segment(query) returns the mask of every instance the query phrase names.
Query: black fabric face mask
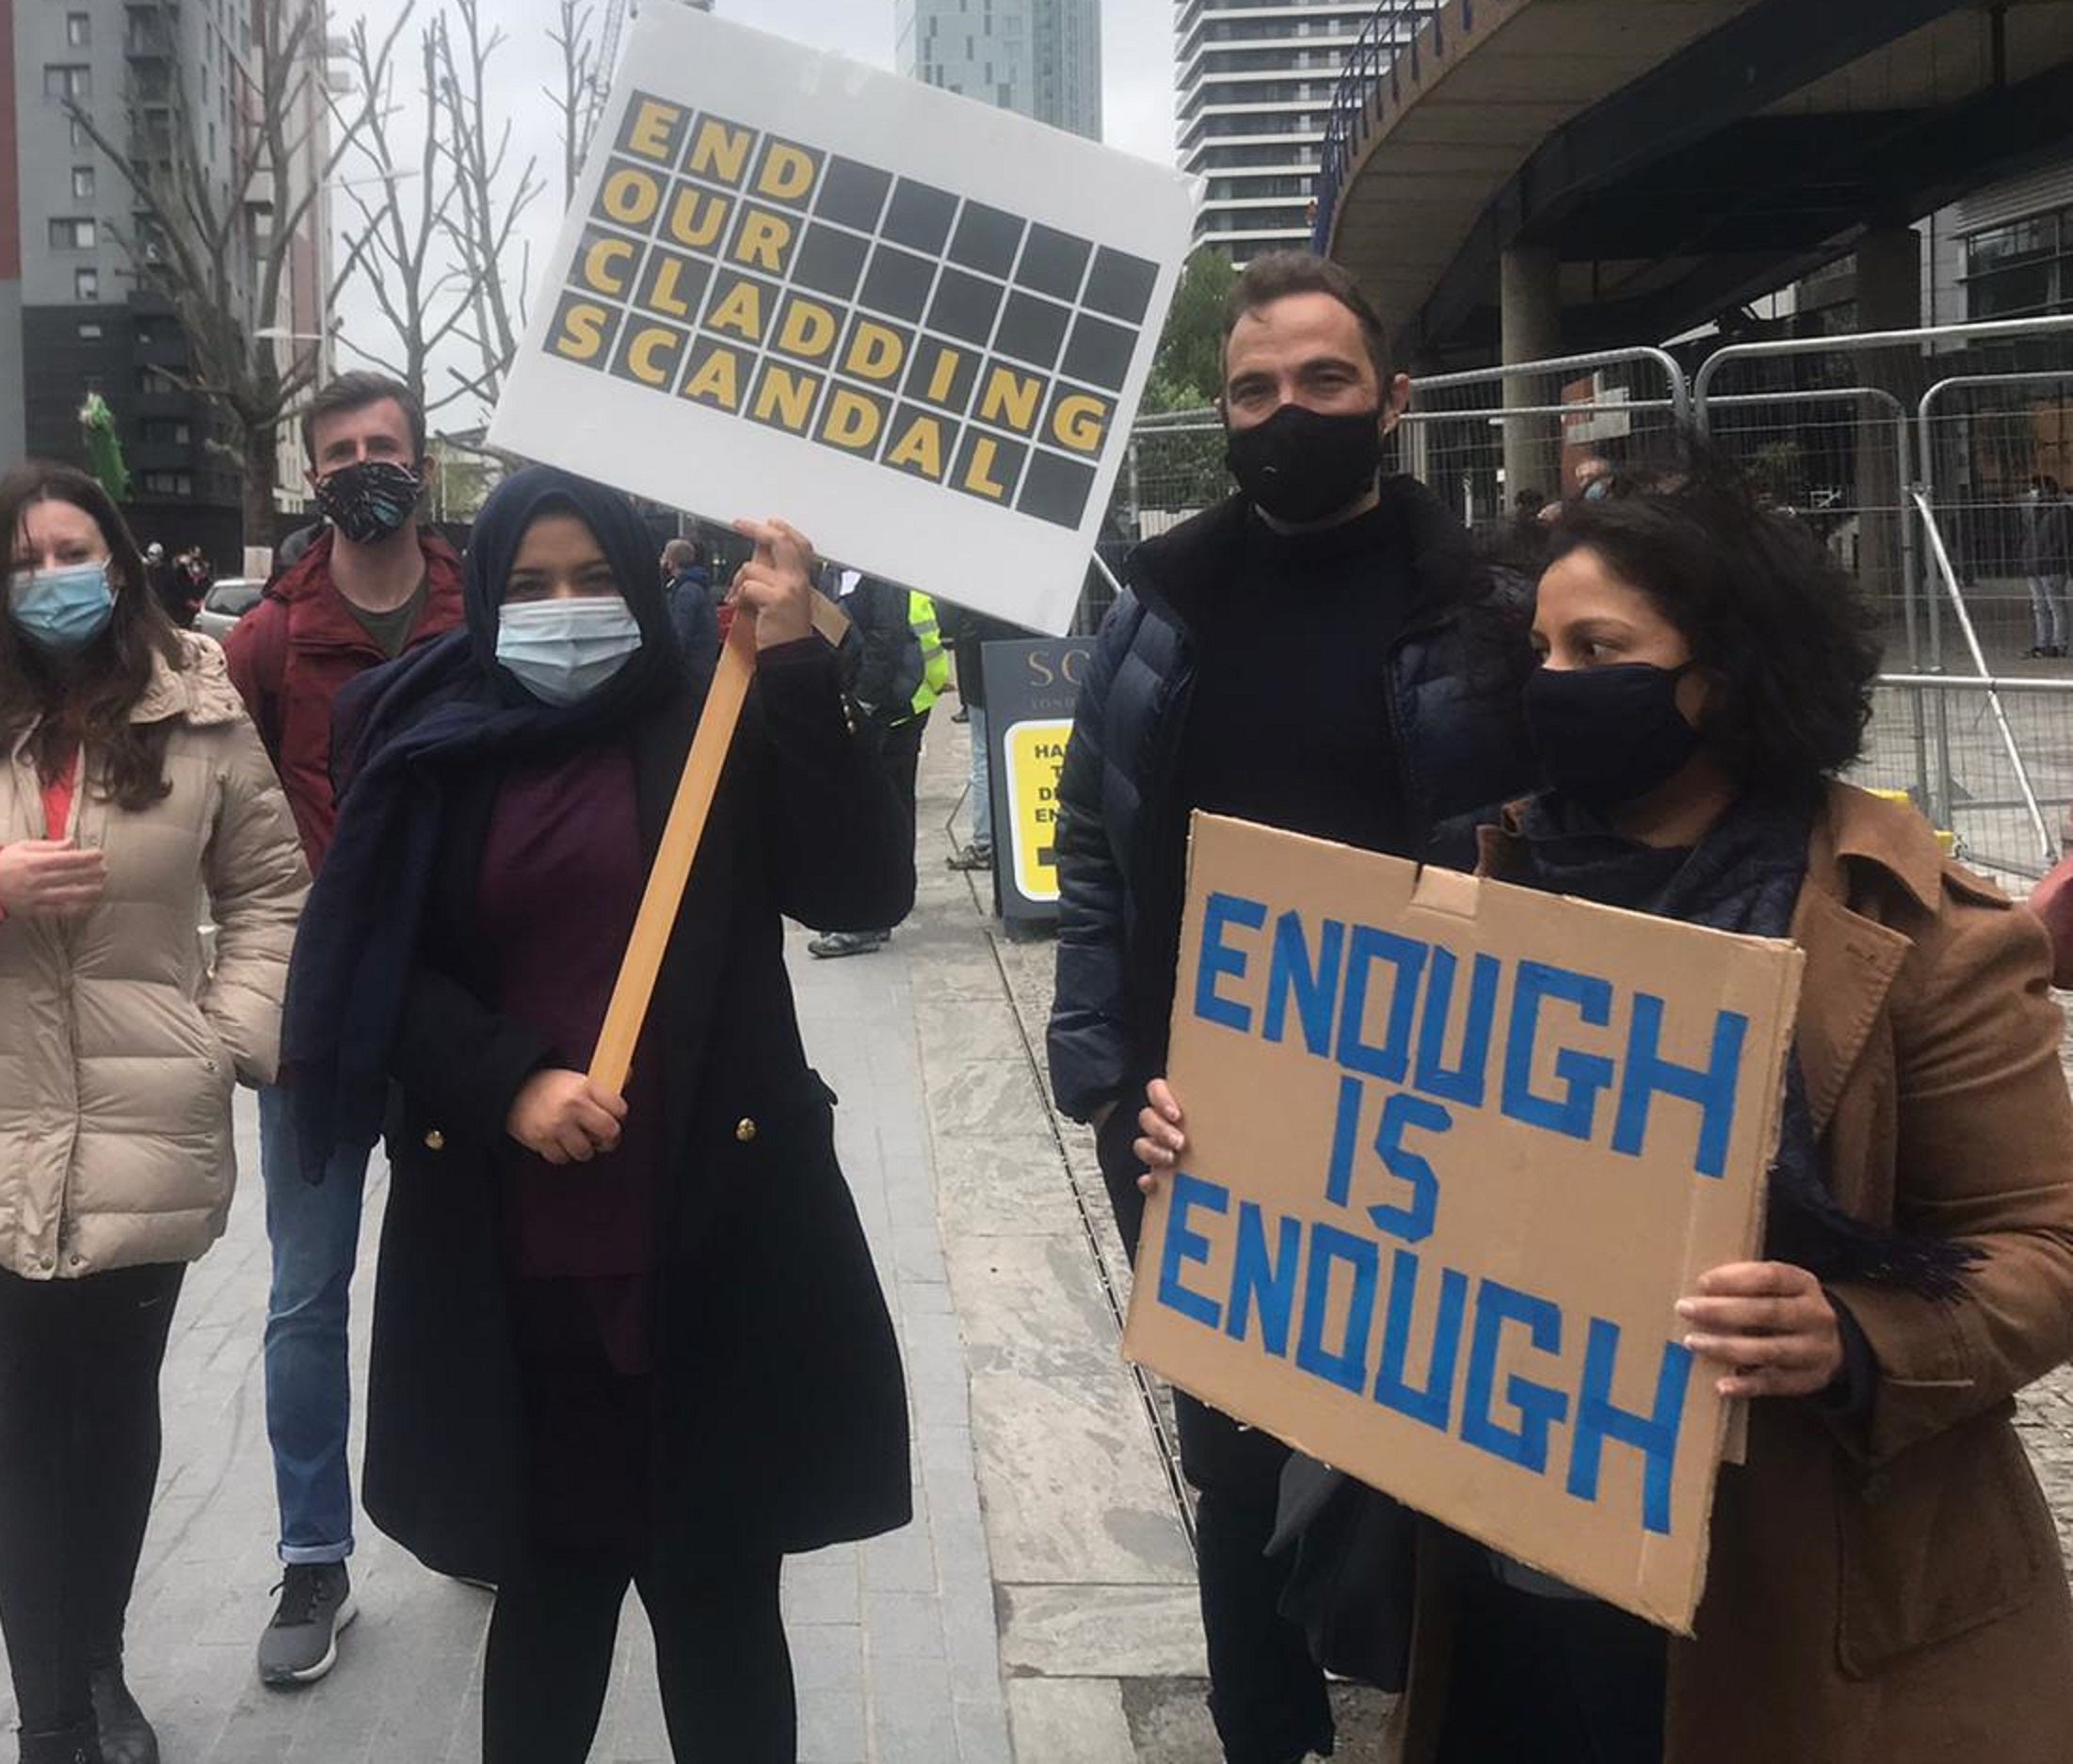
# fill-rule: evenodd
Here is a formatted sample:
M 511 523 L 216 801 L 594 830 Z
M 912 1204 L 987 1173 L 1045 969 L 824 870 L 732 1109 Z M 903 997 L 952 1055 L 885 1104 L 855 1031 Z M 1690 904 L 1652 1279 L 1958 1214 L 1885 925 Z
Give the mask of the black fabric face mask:
M 341 535 L 355 544 L 375 544 L 400 530 L 410 517 L 426 486 L 422 473 L 388 460 L 362 460 L 331 472 L 315 482 L 314 498 L 322 514 Z
M 1294 404 L 1282 406 L 1263 423 L 1243 430 L 1227 427 L 1227 465 L 1243 491 L 1265 515 L 1298 526 L 1322 521 L 1348 507 L 1374 487 L 1380 462 L 1380 410 L 1326 415 Z
M 1590 808 L 1604 810 L 1642 797 L 1675 776 L 1699 748 L 1702 738 L 1677 705 L 1677 683 L 1695 664 L 1690 662 L 1672 669 L 1638 663 L 1581 669 L 1537 668 L 1525 689 L 1526 713 L 1534 746 L 1545 777 L 1555 790 Z

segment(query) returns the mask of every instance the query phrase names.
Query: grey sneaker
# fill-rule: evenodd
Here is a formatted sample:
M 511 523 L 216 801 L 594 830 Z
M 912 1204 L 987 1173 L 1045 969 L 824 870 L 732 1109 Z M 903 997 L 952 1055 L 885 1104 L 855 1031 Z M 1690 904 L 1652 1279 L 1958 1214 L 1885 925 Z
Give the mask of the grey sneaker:
M 829 932 L 814 938 L 808 945 L 810 953 L 816 957 L 834 958 L 874 952 L 890 941 L 890 931 L 867 932 Z
M 332 1668 L 337 1659 L 337 1636 L 358 1614 L 345 1564 L 288 1564 L 279 1588 L 280 1601 L 258 1647 L 258 1670 L 263 1682 L 270 1686 L 291 1686 L 317 1681 Z

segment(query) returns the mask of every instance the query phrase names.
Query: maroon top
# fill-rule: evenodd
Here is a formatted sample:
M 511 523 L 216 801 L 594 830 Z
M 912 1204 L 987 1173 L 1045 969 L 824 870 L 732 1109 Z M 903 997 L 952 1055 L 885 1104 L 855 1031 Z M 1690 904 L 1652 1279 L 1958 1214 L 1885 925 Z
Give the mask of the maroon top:
M 491 815 L 478 887 L 481 936 L 497 986 L 495 1008 L 550 1037 L 560 1062 L 575 1071 L 587 1068 L 633 927 L 646 878 L 632 760 L 625 748 L 612 745 L 507 775 Z M 637 1052 L 626 1092 L 629 1110 L 619 1148 L 586 1163 L 554 1165 L 512 1141 L 505 1146 L 506 1262 L 520 1279 L 577 1279 L 586 1283 L 605 1345 L 622 1372 L 648 1370 L 647 1299 L 657 1259 L 657 1209 L 663 1156 L 662 1098 L 651 1062 Z

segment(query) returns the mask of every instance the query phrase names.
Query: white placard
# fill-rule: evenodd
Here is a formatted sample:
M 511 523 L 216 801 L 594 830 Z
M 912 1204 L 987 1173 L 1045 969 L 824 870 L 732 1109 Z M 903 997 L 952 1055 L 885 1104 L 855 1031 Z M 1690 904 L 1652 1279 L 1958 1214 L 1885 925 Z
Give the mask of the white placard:
M 715 519 L 779 513 L 810 534 L 825 556 L 1032 628 L 1062 633 L 1069 625 L 1190 237 L 1191 187 L 1180 174 L 994 108 L 682 8 L 655 6 L 640 16 L 490 433 L 493 444 Z

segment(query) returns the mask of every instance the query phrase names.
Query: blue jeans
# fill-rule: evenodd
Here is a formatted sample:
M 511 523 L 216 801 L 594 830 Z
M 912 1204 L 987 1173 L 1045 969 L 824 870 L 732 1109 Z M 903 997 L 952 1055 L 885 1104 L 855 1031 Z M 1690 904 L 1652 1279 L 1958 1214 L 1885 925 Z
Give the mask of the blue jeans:
M 264 1345 L 266 1407 L 281 1522 L 280 1557 L 289 1564 L 342 1562 L 353 1548 L 353 1499 L 346 1451 L 351 1404 L 347 1342 L 349 1291 L 356 1262 L 367 1157 L 364 1150 L 335 1151 L 321 1184 L 303 1180 L 294 1154 L 293 1119 L 287 1092 L 270 1086 L 260 1090 L 261 1158 L 273 1270 Z
M 969 732 L 971 744 L 970 794 L 971 845 L 989 850 L 992 843 L 992 827 L 988 768 L 989 759 L 987 714 L 983 706 L 969 706 Z

